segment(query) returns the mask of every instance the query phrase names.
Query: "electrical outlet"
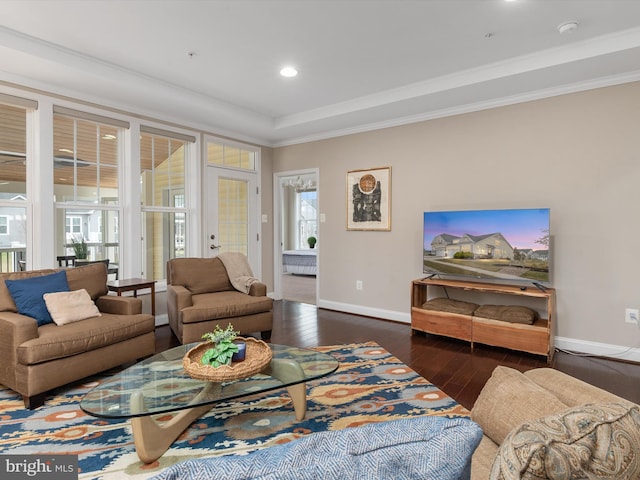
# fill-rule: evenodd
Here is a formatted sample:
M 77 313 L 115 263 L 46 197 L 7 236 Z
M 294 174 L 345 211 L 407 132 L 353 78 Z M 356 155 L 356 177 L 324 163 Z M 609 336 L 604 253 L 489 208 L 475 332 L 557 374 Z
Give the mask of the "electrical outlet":
M 363 290 L 363 282 L 360 280 L 356 280 L 356 290 Z
M 638 325 L 640 316 L 640 309 L 628 308 L 625 311 L 625 322 Z

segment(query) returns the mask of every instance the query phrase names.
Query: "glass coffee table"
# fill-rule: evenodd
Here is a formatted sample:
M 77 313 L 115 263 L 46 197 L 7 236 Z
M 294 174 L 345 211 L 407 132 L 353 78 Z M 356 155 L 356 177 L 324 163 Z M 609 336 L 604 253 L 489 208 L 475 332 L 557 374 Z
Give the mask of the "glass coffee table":
M 297 420 L 302 420 L 306 413 L 306 382 L 326 376 L 337 370 L 339 364 L 332 356 L 312 350 L 269 343 L 273 356 L 271 362 L 260 373 L 243 379 L 224 382 L 210 382 L 194 379 L 187 375 L 182 366 L 183 356 L 198 342 L 171 349 L 144 360 L 111 377 L 87 393 L 80 403 L 81 410 L 93 416 L 107 418 L 130 419 L 136 451 L 141 461 L 147 464 L 157 460 L 192 422 L 219 403 L 233 400 L 282 388 L 286 388 L 292 400 Z M 169 412 L 179 412 L 170 420 L 162 423 L 156 422 L 153 416 Z

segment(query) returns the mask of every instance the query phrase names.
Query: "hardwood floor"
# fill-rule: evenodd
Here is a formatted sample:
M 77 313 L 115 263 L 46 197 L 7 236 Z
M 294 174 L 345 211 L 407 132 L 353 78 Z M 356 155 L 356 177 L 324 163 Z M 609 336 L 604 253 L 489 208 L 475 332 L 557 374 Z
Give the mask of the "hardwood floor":
M 505 365 L 522 371 L 547 366 L 544 357 L 476 344 L 472 354 L 468 343 L 447 338 L 428 335 L 410 335 L 410 325 L 316 308 L 312 305 L 283 300 L 274 302 L 274 326 L 271 342 L 301 347 L 308 347 L 374 341 L 383 347 L 467 408 L 471 408 L 485 383 L 496 366 Z M 606 359 L 571 355 L 563 352 L 556 352 L 552 367 L 630 400 L 640 404 L 640 365 Z M 156 328 L 156 350 L 159 352 L 180 344 L 167 325 Z

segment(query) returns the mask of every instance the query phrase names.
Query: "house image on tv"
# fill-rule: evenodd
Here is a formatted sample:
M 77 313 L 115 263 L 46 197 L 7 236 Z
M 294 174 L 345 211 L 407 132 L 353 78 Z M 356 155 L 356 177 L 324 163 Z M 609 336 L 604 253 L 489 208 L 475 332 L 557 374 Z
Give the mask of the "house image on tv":
M 547 250 L 536 250 L 526 255 L 527 260 L 528 259 L 535 260 L 546 262 L 548 262 L 549 258 L 549 251 Z
M 471 252 L 475 258 L 513 259 L 514 249 L 500 232 L 483 235 L 474 235 L 466 234 L 459 236 L 443 233 L 435 236 L 431 243 L 431 254 L 437 257 L 452 258 L 458 252 Z

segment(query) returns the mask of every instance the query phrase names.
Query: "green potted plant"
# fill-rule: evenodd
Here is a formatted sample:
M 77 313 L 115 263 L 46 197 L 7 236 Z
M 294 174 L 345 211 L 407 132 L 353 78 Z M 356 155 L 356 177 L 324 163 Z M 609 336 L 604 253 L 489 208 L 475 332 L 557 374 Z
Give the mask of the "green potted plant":
M 317 242 L 317 238 L 314 236 L 310 236 L 309 238 L 308 236 L 307 242 L 309 246 L 311 249 L 315 248 L 315 246 Z
M 212 343 L 212 348 L 208 349 L 202 356 L 201 363 L 205 365 L 209 365 L 215 368 L 225 365 L 230 365 L 232 361 L 233 355 L 239 352 L 239 344 L 233 343 L 240 331 L 234 331 L 232 325 L 228 324 L 227 328 L 223 331 L 217 324 L 213 332 L 205 333 L 202 338 Z
M 77 259 L 87 259 L 88 251 L 88 247 L 86 242 L 82 236 L 79 241 L 72 238 L 71 240 L 74 253 Z

